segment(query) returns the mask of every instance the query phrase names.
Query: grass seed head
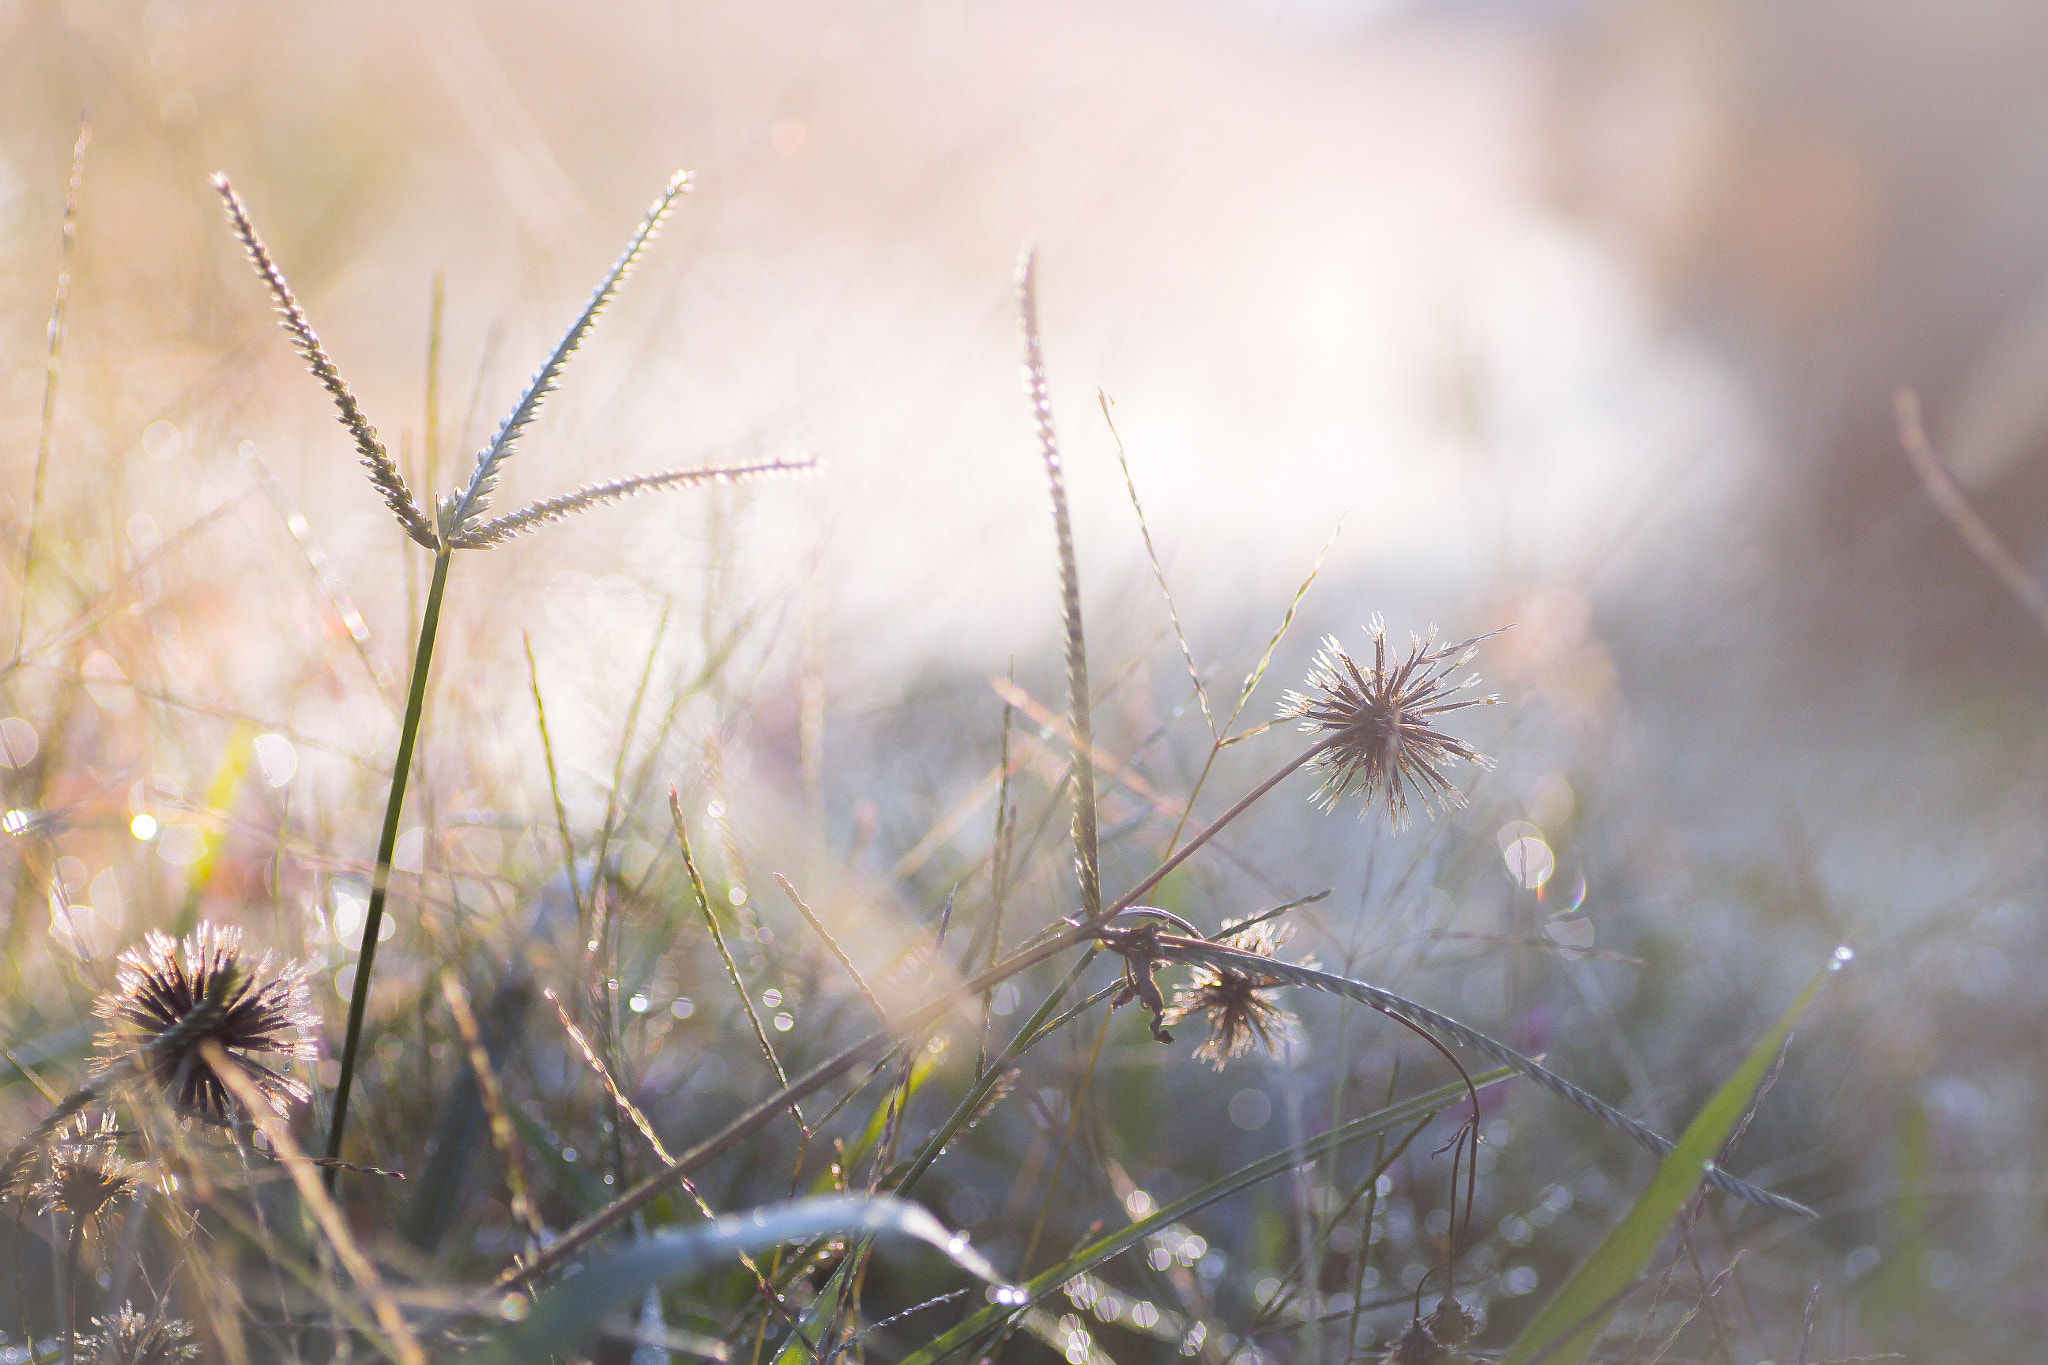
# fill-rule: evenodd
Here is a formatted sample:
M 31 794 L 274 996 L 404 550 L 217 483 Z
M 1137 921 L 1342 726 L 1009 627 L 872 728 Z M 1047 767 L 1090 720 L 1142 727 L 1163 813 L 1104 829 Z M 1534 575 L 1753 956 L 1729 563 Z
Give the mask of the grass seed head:
M 1446 1293 L 1425 1324 L 1431 1336 L 1447 1350 L 1456 1348 L 1472 1336 L 1479 1326 L 1477 1316 L 1454 1297 Z
M 103 1113 L 96 1123 L 83 1115 L 57 1132 L 48 1146 L 44 1174 L 28 1189 L 29 1198 L 46 1213 L 63 1213 L 82 1234 L 97 1234 L 109 1209 L 134 1193 L 139 1185 L 138 1170 L 116 1153 L 116 1124 L 112 1113 Z
M 116 990 L 100 999 L 95 1011 L 113 1026 L 100 1037 L 103 1075 L 129 1064 L 155 1084 L 179 1110 L 214 1123 L 225 1123 L 233 1104 L 229 1093 L 199 1054 L 201 1041 L 214 1040 L 281 1114 L 311 1094 L 304 1083 L 257 1060 L 250 1054 L 267 1053 L 298 1060 L 313 1060 L 315 1019 L 304 967 L 294 964 L 275 971 L 271 955 L 251 961 L 242 950 L 240 930 L 203 923 L 181 943 L 152 930 L 142 946 L 122 955 Z
M 171 1365 L 199 1357 L 199 1347 L 192 1342 L 193 1330 L 190 1324 L 175 1318 L 145 1316 L 126 1303 L 112 1319 L 95 1317 L 92 1324 L 98 1331 L 78 1339 L 76 1358 L 82 1361 L 112 1360 L 119 1365 Z
M 1167 1022 L 1174 1022 L 1199 1012 L 1209 1013 L 1209 1036 L 1194 1054 L 1221 1070 L 1229 1060 L 1260 1049 L 1277 1058 L 1284 1056 L 1298 1029 L 1294 1016 L 1269 996 L 1279 983 L 1233 968 L 1204 964 L 1196 967 L 1188 984 L 1178 989 Z M 1232 938 L 1231 946 L 1261 957 L 1273 957 L 1291 936 L 1292 927 L 1269 919 Z
M 1410 790 L 1426 810 L 1462 807 L 1464 798 L 1442 769 L 1455 759 L 1486 768 L 1492 762 L 1462 741 L 1435 728 L 1437 717 L 1472 706 L 1494 704 L 1499 698 L 1460 696 L 1478 683 L 1476 674 L 1457 681 L 1451 676 L 1471 659 L 1482 636 L 1439 647 L 1434 627 L 1426 638 L 1412 638 L 1407 658 L 1389 662 L 1384 624 L 1376 616 L 1367 629 L 1374 649 L 1371 667 L 1364 667 L 1333 637 L 1327 637 L 1307 680 L 1311 693 L 1287 692 L 1280 714 L 1283 719 L 1300 719 L 1303 732 L 1324 736 L 1325 746 L 1312 762 L 1327 774 L 1315 798 L 1329 809 L 1357 784 L 1368 810 L 1382 796 L 1394 829 L 1408 825 Z

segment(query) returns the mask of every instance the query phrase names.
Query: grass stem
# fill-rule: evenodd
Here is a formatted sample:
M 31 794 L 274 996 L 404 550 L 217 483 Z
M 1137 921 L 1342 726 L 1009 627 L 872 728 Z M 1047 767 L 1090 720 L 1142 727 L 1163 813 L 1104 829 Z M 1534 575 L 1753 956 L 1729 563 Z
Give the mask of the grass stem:
M 330 1162 L 340 1158 L 363 1023 L 391 874 L 406 788 L 425 705 L 429 675 L 452 550 L 444 545 L 436 554 L 429 592 L 422 616 L 407 701 L 379 843 L 370 900 L 364 920 L 325 1155 Z M 328 1164 L 322 1176 L 330 1195 L 335 1187 L 340 1168 Z

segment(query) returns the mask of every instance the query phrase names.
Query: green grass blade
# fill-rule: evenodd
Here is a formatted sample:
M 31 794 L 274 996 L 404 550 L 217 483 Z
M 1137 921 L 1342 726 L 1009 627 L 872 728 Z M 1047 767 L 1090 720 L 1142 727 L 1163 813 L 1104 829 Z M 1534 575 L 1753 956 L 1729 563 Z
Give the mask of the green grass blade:
M 1676 1144 L 1531 1059 L 1459 1021 L 1381 987 L 1277 959 L 1257 956 L 1216 942 L 1161 935 L 1158 945 L 1164 958 L 1220 966 L 1352 999 L 1511 1067 L 1560 1098 L 1662 1158 L 1670 1155 Z M 1796 1216 L 1813 1217 L 1812 1209 L 1751 1184 L 1716 1168 L 1707 1170 L 1707 1183 L 1738 1198 Z
M 1598 1340 L 1624 1292 L 1641 1276 L 1739 1122 L 1794 1026 L 1843 958 L 1816 977 L 1694 1119 L 1632 1210 L 1550 1300 L 1509 1350 L 1502 1365 L 1525 1365 L 1541 1358 L 1548 1365 L 1581 1365 Z
M 1351 1144 L 1370 1139 L 1421 1120 L 1466 1098 L 1463 1082 L 1445 1086 L 1358 1119 L 1253 1162 L 1123 1228 L 1103 1236 L 1023 1285 L 1024 1301 L 988 1305 L 905 1359 L 901 1365 L 935 1365 L 1034 1303 L 1055 1292 L 1074 1277 L 1087 1272 L 1143 1241 L 1145 1237 L 1237 1192 Z M 1474 1086 L 1486 1087 L 1510 1078 L 1513 1072 L 1502 1068 L 1473 1076 Z
M 918 1205 L 893 1198 L 835 1196 L 766 1207 L 647 1237 L 613 1254 L 595 1259 L 579 1274 L 542 1296 L 525 1320 L 503 1331 L 476 1359 L 483 1365 L 543 1360 L 589 1338 L 618 1308 L 638 1303 L 647 1291 L 724 1261 L 784 1244 L 831 1236 L 869 1236 L 890 1232 L 921 1240 L 945 1252 L 961 1268 L 1012 1294 L 993 1266 Z

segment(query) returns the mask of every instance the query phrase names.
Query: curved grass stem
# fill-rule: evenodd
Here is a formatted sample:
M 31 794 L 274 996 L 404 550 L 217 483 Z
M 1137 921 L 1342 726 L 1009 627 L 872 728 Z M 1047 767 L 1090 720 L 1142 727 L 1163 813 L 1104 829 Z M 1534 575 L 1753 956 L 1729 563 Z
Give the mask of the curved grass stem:
M 340 1157 L 375 955 L 378 944 L 405 794 L 425 704 L 429 674 L 452 550 L 445 545 L 436 552 L 430 588 L 420 624 L 408 696 L 382 827 L 369 904 L 365 914 L 325 1155 L 330 1163 Z M 328 1164 L 322 1176 L 330 1194 L 334 1188 L 341 1168 Z

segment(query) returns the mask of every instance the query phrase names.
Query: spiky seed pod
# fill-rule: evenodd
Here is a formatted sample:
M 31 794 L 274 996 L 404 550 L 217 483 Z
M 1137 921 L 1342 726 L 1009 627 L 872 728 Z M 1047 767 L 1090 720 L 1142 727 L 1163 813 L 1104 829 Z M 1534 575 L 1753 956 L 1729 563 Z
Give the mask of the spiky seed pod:
M 29 1198 L 46 1213 L 63 1213 L 83 1236 L 99 1232 L 104 1218 L 113 1206 L 133 1194 L 139 1185 L 138 1169 L 121 1158 L 115 1150 L 117 1132 L 113 1113 L 103 1113 L 96 1124 L 84 1115 L 57 1132 L 47 1148 L 44 1173 L 29 1189 Z
M 1447 1350 L 1455 1349 L 1471 1337 L 1478 1327 L 1478 1316 L 1451 1295 L 1446 1294 L 1425 1324 L 1431 1336 Z
M 149 1079 L 180 1110 L 214 1123 L 225 1123 L 234 1105 L 228 1092 L 199 1054 L 201 1041 L 214 1040 L 281 1114 L 311 1094 L 304 1083 L 256 1060 L 250 1053 L 267 1053 L 309 1062 L 318 1055 L 313 1038 L 316 1023 L 304 966 L 295 963 L 275 971 L 271 954 L 252 961 L 242 952 L 240 930 L 203 923 L 182 944 L 152 930 L 142 946 L 122 955 L 116 990 L 98 1001 L 95 1011 L 113 1027 L 99 1038 L 102 1076 L 130 1067 Z
M 1283 1057 L 1297 1030 L 1294 1016 L 1267 995 L 1281 983 L 1231 967 L 1204 964 L 1196 967 L 1189 983 L 1178 989 L 1165 1021 L 1170 1024 L 1205 1010 L 1209 1015 L 1209 1035 L 1194 1055 L 1221 1070 L 1229 1060 L 1249 1053 L 1256 1047 L 1275 1057 Z M 1260 957 L 1272 958 L 1292 935 L 1292 926 L 1268 919 L 1232 937 L 1231 946 Z M 1225 922 L 1226 935 L 1236 922 Z
M 1327 638 L 1306 681 L 1313 693 L 1287 692 L 1280 714 L 1281 719 L 1300 719 L 1303 732 L 1325 736 L 1326 746 L 1312 762 L 1328 774 L 1315 799 L 1329 809 L 1355 784 L 1361 788 L 1367 810 L 1383 794 L 1391 825 L 1398 830 L 1409 823 L 1409 795 L 1411 788 L 1425 810 L 1462 807 L 1465 799 L 1442 770 L 1453 759 L 1488 768 L 1492 762 L 1462 741 L 1435 728 L 1437 717 L 1473 706 L 1495 704 L 1499 697 L 1459 697 L 1478 682 L 1477 675 L 1454 681 L 1451 675 L 1471 659 L 1484 635 L 1439 647 L 1434 627 L 1426 638 L 1412 637 L 1408 657 L 1389 664 L 1384 624 L 1376 616 L 1366 629 L 1374 647 L 1371 668 L 1362 667 L 1333 636 Z
M 169 1365 L 198 1358 L 200 1348 L 192 1342 L 193 1326 L 177 1318 L 145 1316 L 126 1303 L 112 1319 L 96 1317 L 92 1320 L 96 1332 L 79 1338 L 75 1357 L 81 1361 L 113 1360 L 118 1365 Z
M 1444 1365 L 1451 1359 L 1450 1352 L 1436 1340 L 1422 1320 L 1418 1318 L 1393 1343 L 1383 1358 L 1384 1365 Z

